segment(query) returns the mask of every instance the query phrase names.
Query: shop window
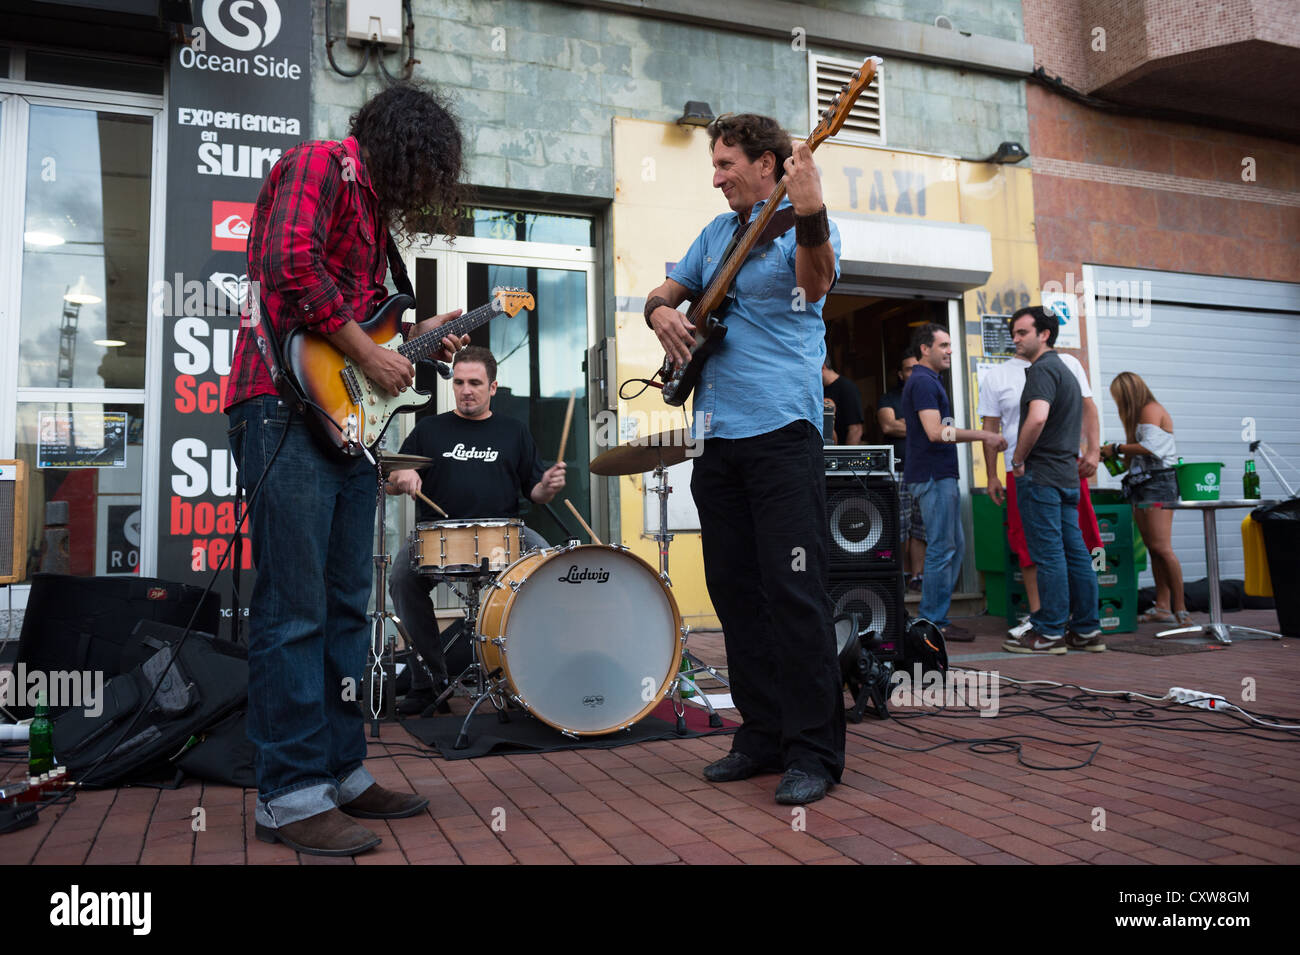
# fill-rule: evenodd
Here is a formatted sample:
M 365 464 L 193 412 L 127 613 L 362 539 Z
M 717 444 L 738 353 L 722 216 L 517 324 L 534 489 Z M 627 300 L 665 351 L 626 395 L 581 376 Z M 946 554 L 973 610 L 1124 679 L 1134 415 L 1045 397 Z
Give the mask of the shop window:
M 19 387 L 50 387 L 143 389 L 148 308 L 148 269 L 152 138 L 151 117 L 82 109 L 32 105 L 30 111 L 26 174 L 22 294 L 19 339 Z
M 87 576 L 138 573 L 140 555 L 141 497 L 143 469 L 143 408 L 139 404 L 20 402 L 17 408 L 16 456 L 27 464 L 28 579 L 41 570 Z

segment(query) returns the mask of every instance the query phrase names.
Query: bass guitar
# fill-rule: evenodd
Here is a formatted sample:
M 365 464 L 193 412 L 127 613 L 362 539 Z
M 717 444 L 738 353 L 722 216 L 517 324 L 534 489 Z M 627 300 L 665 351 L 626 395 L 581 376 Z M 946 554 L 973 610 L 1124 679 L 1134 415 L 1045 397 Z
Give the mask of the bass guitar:
M 355 361 L 336 348 L 325 335 L 299 325 L 286 340 L 285 362 L 307 400 L 306 420 L 313 435 L 328 454 L 348 460 L 374 451 L 395 413 L 421 409 L 433 396 L 420 390 L 393 396 L 370 380 Z M 437 353 L 445 336 L 463 336 L 501 314 L 510 316 L 535 307 L 533 296 L 520 288 L 497 288 L 488 303 L 409 341 L 402 341 L 401 316 L 416 304 L 410 295 L 398 293 L 387 298 L 369 320 L 358 325 L 377 345 L 396 351 L 414 363 Z
M 721 346 L 727 331 L 724 319 L 734 279 L 750 253 L 763 237 L 772 237 L 768 229 L 786 192 L 785 181 L 778 181 L 760 213 L 741 235 L 698 299 L 691 306 L 686 317 L 694 327 L 695 337 L 688 361 L 680 366 L 668 355 L 656 375 L 662 382 L 662 397 L 670 406 L 682 406 L 698 383 L 704 363 Z M 881 60 L 869 56 L 836 95 L 805 142 L 812 151 L 842 127 L 858 97 L 870 84 Z

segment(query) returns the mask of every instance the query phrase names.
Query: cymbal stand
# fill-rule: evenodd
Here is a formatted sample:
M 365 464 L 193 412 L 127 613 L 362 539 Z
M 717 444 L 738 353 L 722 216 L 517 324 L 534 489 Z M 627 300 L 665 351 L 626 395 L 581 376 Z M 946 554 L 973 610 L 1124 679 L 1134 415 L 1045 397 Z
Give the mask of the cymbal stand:
M 399 627 L 397 615 L 387 609 L 387 569 L 391 561 L 386 548 L 386 477 L 382 457 L 376 459 L 378 526 L 376 552 L 374 556 L 376 597 L 374 610 L 370 613 L 372 628 L 365 692 L 371 719 L 371 738 L 378 738 L 380 734 L 380 721 L 395 719 L 395 639 L 387 630 L 386 624 L 390 619 Z M 386 687 L 394 689 L 385 696 Z
M 730 688 L 729 680 L 688 650 L 686 644 L 689 634 L 689 627 L 683 627 L 682 652 L 683 666 L 669 689 L 676 717 L 676 731 L 683 736 L 686 732 L 684 699 L 679 691 L 682 685 L 694 693 L 704 705 L 709 715 L 709 725 L 713 728 L 720 728 L 723 724 L 707 695 L 699 688 L 695 676 L 700 673 L 706 673 L 726 687 Z M 659 570 L 661 578 L 668 587 L 672 586 L 669 574 L 669 546 L 674 536 L 668 532 L 668 497 L 673 491 L 667 480 L 667 470 L 662 459 L 653 471 L 656 482 L 654 486 L 647 486 L 647 492 L 659 496 L 659 525 L 653 537 L 659 544 Z

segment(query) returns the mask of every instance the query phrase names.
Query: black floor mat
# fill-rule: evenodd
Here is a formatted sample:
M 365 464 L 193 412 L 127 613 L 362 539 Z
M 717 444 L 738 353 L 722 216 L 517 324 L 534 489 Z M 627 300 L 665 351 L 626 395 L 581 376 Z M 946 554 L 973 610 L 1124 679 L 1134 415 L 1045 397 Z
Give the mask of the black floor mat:
M 468 747 L 460 751 L 453 748 L 465 717 L 458 715 L 404 720 L 401 725 L 420 742 L 436 749 L 444 758 L 452 760 L 494 755 L 549 752 L 573 749 L 605 749 L 643 742 L 683 739 L 734 732 L 738 724 L 725 720 L 722 728 L 709 728 L 707 712 L 689 705 L 686 712 L 687 732 L 679 737 L 671 712 L 667 720 L 651 714 L 626 730 L 606 735 L 573 739 L 525 713 L 512 710 L 509 723 L 500 723 L 495 712 L 476 714 L 470 722 Z M 656 713 L 664 710 L 667 704 L 661 704 Z

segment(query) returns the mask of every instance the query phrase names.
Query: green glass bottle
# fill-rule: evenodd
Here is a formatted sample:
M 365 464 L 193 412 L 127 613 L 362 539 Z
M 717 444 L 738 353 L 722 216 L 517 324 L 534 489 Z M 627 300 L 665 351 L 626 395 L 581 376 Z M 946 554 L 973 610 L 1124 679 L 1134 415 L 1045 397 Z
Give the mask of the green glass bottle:
M 1245 472 L 1243 478 L 1243 498 L 1249 500 L 1260 499 L 1261 495 L 1260 488 L 1260 476 L 1256 470 L 1253 458 L 1248 458 L 1245 463 Z
M 681 699 L 688 699 L 695 696 L 695 685 L 689 674 L 691 667 L 687 658 L 683 656 L 679 670 L 679 694 Z
M 1104 466 L 1111 476 L 1117 476 L 1123 473 L 1127 470 L 1127 462 L 1119 456 L 1117 444 L 1111 444 L 1110 447 L 1115 450 L 1113 454 L 1103 459 Z
M 34 718 L 29 728 L 29 775 L 38 776 L 53 769 L 54 765 L 54 757 L 52 741 L 52 724 L 49 718 L 45 694 L 41 692 L 38 699 Z

